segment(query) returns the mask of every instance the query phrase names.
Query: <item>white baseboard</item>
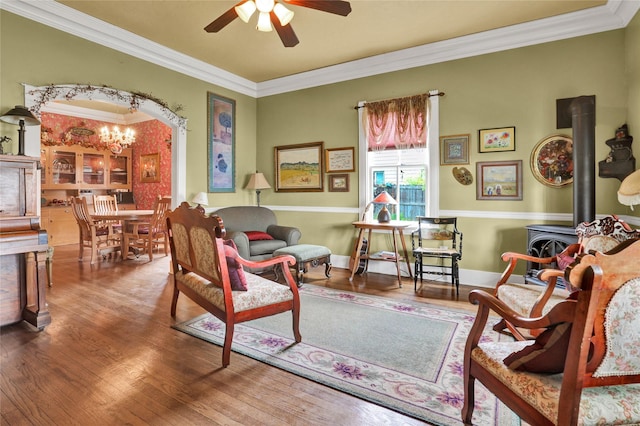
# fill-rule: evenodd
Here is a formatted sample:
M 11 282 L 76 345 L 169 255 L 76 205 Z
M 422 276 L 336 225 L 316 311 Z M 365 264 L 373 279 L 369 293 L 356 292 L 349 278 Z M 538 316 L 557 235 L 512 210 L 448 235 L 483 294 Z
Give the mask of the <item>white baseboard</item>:
M 460 268 L 460 280 L 461 284 L 465 284 L 489 288 L 494 288 L 501 275 L 501 273 L 464 269 Z M 396 276 L 396 269 L 393 262 L 371 261 L 368 265 L 368 272 L 384 274 Z M 335 268 L 349 269 L 349 256 L 331 254 L 332 267 Z M 408 276 L 406 263 L 402 262 L 401 266 L 402 276 Z M 513 276 L 512 282 L 524 283 L 524 278 L 521 276 Z M 412 268 L 413 274 L 413 263 L 410 263 Z

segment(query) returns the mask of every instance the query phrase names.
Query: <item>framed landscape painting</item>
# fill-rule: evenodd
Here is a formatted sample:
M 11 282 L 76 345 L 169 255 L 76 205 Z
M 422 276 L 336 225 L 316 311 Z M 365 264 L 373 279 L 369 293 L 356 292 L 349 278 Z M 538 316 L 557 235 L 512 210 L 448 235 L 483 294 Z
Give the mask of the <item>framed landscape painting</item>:
M 314 142 L 302 144 L 282 146 L 275 146 L 275 169 L 276 173 L 275 180 L 276 192 L 323 192 L 323 142 Z
M 523 200 L 522 187 L 522 160 L 516 160 L 514 161 L 476 162 L 477 174 L 476 172 L 477 191 L 477 200 Z
M 212 193 L 219 192 L 235 192 L 235 101 L 208 92 L 207 126 L 208 142 L 208 192 Z

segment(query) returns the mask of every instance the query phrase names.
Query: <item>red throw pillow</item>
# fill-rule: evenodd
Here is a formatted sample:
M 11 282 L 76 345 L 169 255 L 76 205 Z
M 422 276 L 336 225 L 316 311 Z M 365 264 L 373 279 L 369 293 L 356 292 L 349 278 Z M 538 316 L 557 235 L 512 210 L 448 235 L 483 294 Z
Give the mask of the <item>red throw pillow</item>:
M 248 290 L 246 278 L 242 265 L 236 260 L 237 252 L 235 244 L 232 240 L 224 240 L 224 244 L 225 256 L 232 290 L 239 291 L 246 291 Z
M 259 231 L 245 231 L 245 233 L 250 241 L 265 240 L 271 240 L 275 239 L 272 236 L 265 232 Z

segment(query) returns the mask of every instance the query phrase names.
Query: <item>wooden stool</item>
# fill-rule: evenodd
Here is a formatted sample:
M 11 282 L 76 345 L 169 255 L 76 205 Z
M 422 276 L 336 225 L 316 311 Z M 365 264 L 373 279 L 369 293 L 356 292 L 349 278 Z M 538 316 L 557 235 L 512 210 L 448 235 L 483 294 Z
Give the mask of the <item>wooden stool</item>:
M 278 249 L 273 252 L 274 257 L 280 255 L 292 255 L 296 260 L 294 267 L 296 271 L 296 281 L 299 288 L 302 284 L 303 276 L 308 270 L 308 266 L 315 267 L 323 263 L 325 264 L 325 275 L 328 279 L 330 276 L 331 264 L 331 251 L 326 247 L 317 245 L 303 244 L 299 244 Z M 274 271 L 277 280 L 277 271 Z

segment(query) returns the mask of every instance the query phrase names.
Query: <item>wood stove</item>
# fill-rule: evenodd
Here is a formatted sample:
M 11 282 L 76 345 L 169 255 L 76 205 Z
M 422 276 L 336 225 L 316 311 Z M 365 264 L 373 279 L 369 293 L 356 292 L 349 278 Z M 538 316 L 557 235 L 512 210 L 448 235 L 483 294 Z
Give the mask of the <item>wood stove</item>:
M 532 256 L 539 257 L 551 257 L 561 252 L 569 245 L 577 242 L 575 230 L 579 223 L 595 221 L 595 96 L 582 96 L 571 99 L 567 99 L 557 105 L 565 105 L 566 111 L 557 111 L 558 115 L 570 113 L 573 136 L 573 161 L 574 171 L 573 194 L 573 226 L 543 225 L 530 225 L 526 227 L 528 232 L 527 253 Z M 537 275 L 541 268 L 540 264 L 528 261 L 527 270 L 524 276 L 525 282 L 544 285 L 545 283 L 537 279 Z M 557 264 L 543 265 L 548 268 L 557 268 Z

